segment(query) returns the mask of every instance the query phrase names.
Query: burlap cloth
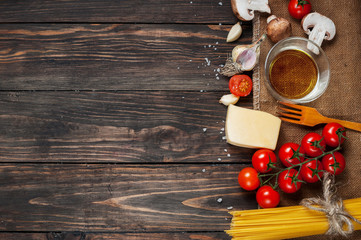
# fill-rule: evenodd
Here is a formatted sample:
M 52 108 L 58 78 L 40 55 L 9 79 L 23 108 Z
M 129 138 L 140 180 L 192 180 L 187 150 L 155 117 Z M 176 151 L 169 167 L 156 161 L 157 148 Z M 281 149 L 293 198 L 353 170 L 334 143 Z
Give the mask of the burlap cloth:
M 328 88 L 324 94 L 318 99 L 311 103 L 305 105 L 317 108 L 319 112 L 327 116 L 340 119 L 352 121 L 361 122 L 361 8 L 361 0 L 314 0 L 312 3 L 312 9 L 332 19 L 336 26 L 336 37 L 331 41 L 324 41 L 322 47 L 329 59 L 331 67 L 331 80 Z M 349 139 L 345 142 L 342 152 L 346 159 L 346 168 L 343 174 L 336 178 L 338 185 L 338 193 L 344 199 L 361 197 L 361 190 L 360 186 L 361 180 L 361 147 L 360 145 L 361 133 L 356 131 L 348 130 L 347 135 Z M 277 115 L 277 101 L 268 93 L 264 83 L 264 64 L 267 53 L 273 45 L 268 39 L 262 43 L 259 67 L 255 68 L 253 77 L 254 85 L 254 108 Z M 323 124 L 312 128 L 294 124 L 283 122 L 282 123 L 278 146 L 290 141 L 300 143 L 302 136 L 311 131 L 321 133 Z M 297 194 L 283 194 L 280 206 L 295 205 L 299 204 L 300 200 L 307 197 L 316 197 L 322 195 L 320 182 L 315 184 L 304 184 Z M 299 20 L 292 19 L 287 11 L 288 0 L 268 0 L 273 14 L 288 19 L 291 23 L 294 36 L 308 37 L 303 31 Z M 259 14 L 253 21 L 254 40 L 259 38 L 259 36 L 265 32 L 267 14 Z M 353 235 L 351 239 L 361 239 L 361 231 L 357 231 Z M 329 237 L 322 236 L 303 238 L 301 239 L 329 239 Z M 341 239 L 339 236 L 333 239 Z

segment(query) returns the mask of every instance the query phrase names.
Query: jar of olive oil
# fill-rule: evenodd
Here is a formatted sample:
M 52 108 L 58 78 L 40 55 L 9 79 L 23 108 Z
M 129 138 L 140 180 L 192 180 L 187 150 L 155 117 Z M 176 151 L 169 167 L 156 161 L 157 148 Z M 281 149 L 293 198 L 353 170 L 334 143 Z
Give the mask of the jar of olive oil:
M 324 51 L 311 41 L 305 38 L 297 37 L 290 37 L 279 42 L 270 50 L 267 56 L 265 64 L 265 83 L 268 90 L 277 100 L 298 103 L 306 103 L 314 100 L 321 96 L 325 91 L 328 85 L 330 77 L 330 69 L 328 59 Z M 310 45 L 314 45 L 320 50 L 316 53 L 312 52 Z

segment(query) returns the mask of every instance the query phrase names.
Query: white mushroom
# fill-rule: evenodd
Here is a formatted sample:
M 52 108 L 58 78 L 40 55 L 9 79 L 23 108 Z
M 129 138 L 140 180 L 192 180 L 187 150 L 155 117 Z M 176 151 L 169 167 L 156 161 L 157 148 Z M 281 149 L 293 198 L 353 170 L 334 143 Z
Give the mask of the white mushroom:
M 315 12 L 308 14 L 303 18 L 301 23 L 305 32 L 305 33 L 309 35 L 309 40 L 313 41 L 314 42 L 320 47 L 324 39 L 327 40 L 332 40 L 334 37 L 336 33 L 336 27 L 333 21 L 327 17 L 316 12 Z M 320 53 L 319 52 L 317 48 L 311 44 L 308 44 L 308 48 L 316 54 Z
M 264 12 L 271 13 L 271 10 L 268 4 L 268 0 L 231 0 L 231 4 L 233 12 L 237 17 L 239 19 L 245 21 L 249 21 L 253 19 L 254 17 L 254 11 Z

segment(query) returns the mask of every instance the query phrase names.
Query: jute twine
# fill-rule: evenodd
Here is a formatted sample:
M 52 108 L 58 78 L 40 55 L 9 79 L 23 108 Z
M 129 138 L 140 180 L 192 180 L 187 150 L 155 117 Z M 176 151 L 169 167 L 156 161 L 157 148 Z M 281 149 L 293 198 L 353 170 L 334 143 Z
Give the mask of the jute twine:
M 354 221 L 361 224 L 361 221 L 355 218 L 346 211 L 345 211 L 342 199 L 338 197 L 336 193 L 337 189 L 335 183 L 335 179 L 334 175 L 325 172 L 323 180 L 323 199 L 319 198 L 309 198 L 301 200 L 301 205 L 302 205 L 312 210 L 319 211 L 325 213 L 328 218 L 329 228 L 326 234 L 333 236 L 342 236 L 346 237 L 350 235 L 354 231 L 354 227 L 351 221 Z M 346 225 L 346 228 L 342 227 Z

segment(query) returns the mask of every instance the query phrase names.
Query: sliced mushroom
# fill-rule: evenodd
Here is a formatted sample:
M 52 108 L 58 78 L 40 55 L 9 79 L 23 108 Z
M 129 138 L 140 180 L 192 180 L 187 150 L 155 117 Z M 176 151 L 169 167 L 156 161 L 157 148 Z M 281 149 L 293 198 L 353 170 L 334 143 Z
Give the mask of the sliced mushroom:
M 316 12 L 315 12 L 308 14 L 302 19 L 301 23 L 305 32 L 305 33 L 309 35 L 309 40 L 310 40 L 314 42 L 320 47 L 321 47 L 323 40 L 332 40 L 334 37 L 336 33 L 336 27 L 333 21 L 329 18 Z M 320 53 L 319 52 L 318 48 L 311 44 L 308 44 L 308 48 L 316 54 Z
M 268 4 L 268 0 L 231 0 L 231 4 L 233 12 L 237 17 L 239 19 L 245 21 L 249 21 L 253 19 L 254 17 L 254 11 L 264 12 L 271 13 L 271 10 Z

